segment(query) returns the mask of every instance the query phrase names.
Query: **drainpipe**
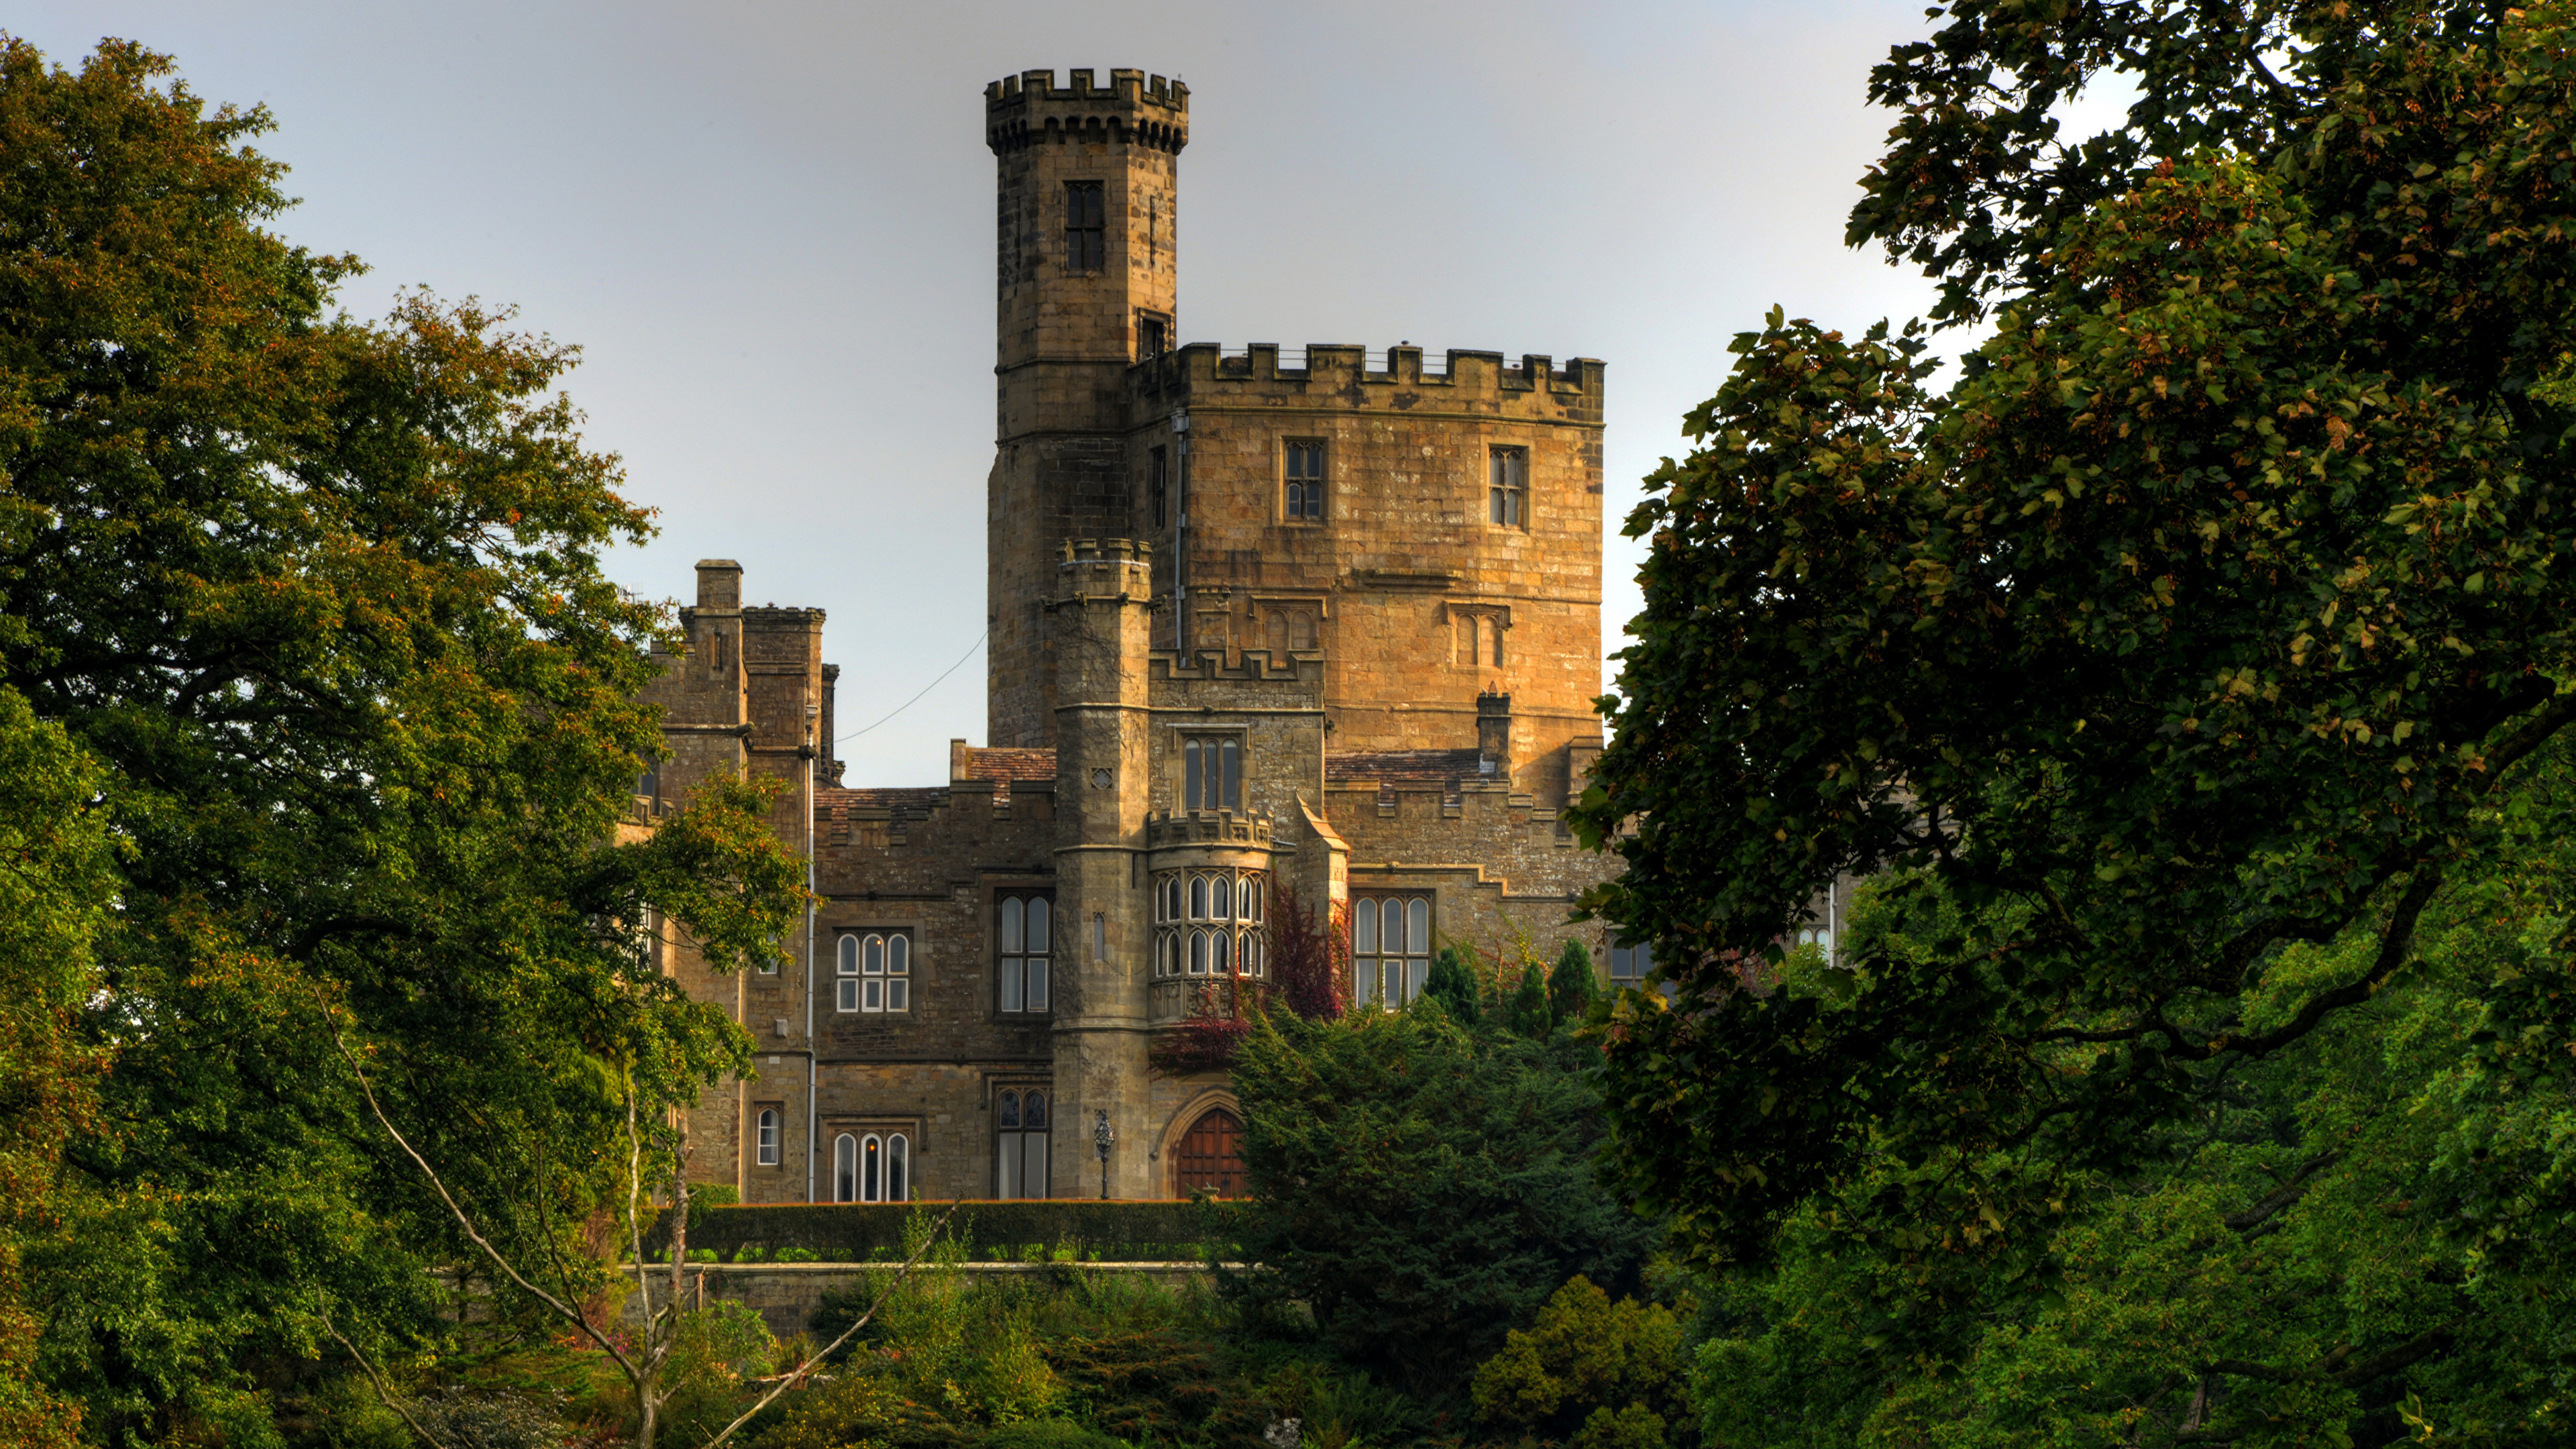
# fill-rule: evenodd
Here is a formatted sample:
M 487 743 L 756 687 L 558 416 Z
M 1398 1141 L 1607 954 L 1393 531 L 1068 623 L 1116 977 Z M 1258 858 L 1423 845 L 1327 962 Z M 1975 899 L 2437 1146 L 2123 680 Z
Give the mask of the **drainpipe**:
M 1171 427 L 1175 435 L 1178 466 L 1176 481 L 1177 503 L 1173 564 L 1174 574 L 1174 650 L 1179 653 L 1187 651 L 1186 562 L 1188 557 L 1186 545 L 1190 502 L 1188 416 L 1185 410 L 1172 413 Z
M 812 894 L 817 883 L 815 850 L 814 809 L 818 762 L 822 746 L 809 743 L 802 794 L 808 900 L 805 912 L 804 979 L 805 1022 L 804 1031 L 807 1078 L 808 1203 L 815 1200 L 817 1097 L 817 1055 L 813 1042 L 814 1020 L 813 982 L 815 958 L 817 913 Z M 819 705 L 808 705 L 809 742 L 818 726 Z

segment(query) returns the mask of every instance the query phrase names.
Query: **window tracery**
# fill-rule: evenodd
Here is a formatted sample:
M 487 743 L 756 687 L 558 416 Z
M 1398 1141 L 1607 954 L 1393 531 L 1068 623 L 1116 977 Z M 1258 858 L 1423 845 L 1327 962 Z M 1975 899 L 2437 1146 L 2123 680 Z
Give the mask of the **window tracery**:
M 1165 978 L 1260 977 L 1266 970 L 1266 871 L 1220 868 L 1203 868 L 1159 874 L 1153 889 L 1156 911 L 1155 975 Z

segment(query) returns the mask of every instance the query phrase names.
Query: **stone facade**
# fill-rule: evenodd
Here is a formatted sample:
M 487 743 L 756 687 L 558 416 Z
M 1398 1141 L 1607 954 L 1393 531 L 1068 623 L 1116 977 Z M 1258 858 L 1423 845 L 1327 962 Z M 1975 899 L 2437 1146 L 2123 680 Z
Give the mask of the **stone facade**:
M 788 780 L 778 827 L 811 861 L 819 901 L 805 937 L 771 973 L 719 978 L 674 949 L 673 971 L 742 1020 L 759 1043 L 756 1078 L 713 1092 L 692 1121 L 692 1175 L 771 1202 L 952 1196 L 1177 1196 L 1230 1147 L 1211 1111 L 1233 1106 L 1222 1073 L 1156 1071 L 1150 1048 L 1212 999 L 1266 980 L 1267 911 L 1282 891 L 1362 926 L 1352 999 L 1415 991 L 1432 941 L 1469 944 L 1494 960 L 1550 959 L 1569 936 L 1605 955 L 1598 927 L 1568 924 L 1568 903 L 1612 863 L 1578 848 L 1558 817 L 1599 750 L 1602 364 L 1453 350 L 1429 373 L 1419 347 L 1312 346 L 1289 367 L 1274 347 L 1175 346 L 1177 156 L 1188 140 L 1188 89 L 1137 71 L 1073 72 L 1067 88 L 1037 70 L 987 88 L 987 138 L 998 160 L 998 443 L 988 487 L 989 747 L 953 746 L 948 781 L 924 788 L 844 788 L 831 754 L 833 683 L 818 610 L 742 608 L 738 566 L 702 563 L 686 641 L 655 687 L 671 743 L 647 812 L 666 810 L 709 772 L 752 769 Z M 1105 1167 L 1093 1141 L 1102 1124 L 1115 1136 Z

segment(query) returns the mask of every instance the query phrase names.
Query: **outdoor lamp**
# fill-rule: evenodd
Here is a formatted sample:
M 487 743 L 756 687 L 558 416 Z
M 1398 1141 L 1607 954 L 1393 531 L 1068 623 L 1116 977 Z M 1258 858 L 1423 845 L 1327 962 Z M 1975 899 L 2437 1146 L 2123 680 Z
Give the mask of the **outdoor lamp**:
M 1116 1137 L 1105 1110 L 1096 1110 L 1093 1143 L 1101 1164 L 1101 1200 L 1108 1200 L 1108 1159 Z

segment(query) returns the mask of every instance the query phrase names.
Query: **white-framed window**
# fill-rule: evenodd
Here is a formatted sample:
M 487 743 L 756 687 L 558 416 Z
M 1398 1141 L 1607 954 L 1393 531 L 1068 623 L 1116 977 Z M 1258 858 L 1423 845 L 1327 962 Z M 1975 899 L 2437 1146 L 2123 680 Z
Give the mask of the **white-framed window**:
M 1189 735 L 1183 737 L 1182 797 L 1184 810 L 1241 810 L 1242 739 L 1233 734 L 1220 735 Z
M 1643 989 L 1647 977 L 1653 969 L 1651 948 L 1643 943 L 1634 946 L 1613 944 L 1609 950 L 1608 972 L 1612 989 Z
M 1292 523 L 1317 523 L 1324 518 L 1324 501 L 1326 444 L 1319 440 L 1290 440 L 1284 444 L 1282 511 L 1283 520 Z
M 836 966 L 836 1010 L 843 1013 L 905 1012 L 909 1010 L 910 954 L 909 933 L 901 931 L 869 930 L 843 933 L 838 938 Z
M 1050 896 L 1036 893 L 1006 893 L 998 897 L 996 935 L 997 976 L 996 1005 L 998 1012 L 1021 1014 L 1044 1014 L 1051 1011 L 1051 984 L 1052 908 Z
M 778 1166 L 780 1161 L 781 1113 L 775 1108 L 763 1108 L 758 1112 L 756 1122 L 756 1163 L 761 1166 Z
M 847 1203 L 896 1203 L 909 1201 L 909 1142 L 906 1133 L 869 1131 L 864 1133 L 844 1132 L 834 1137 L 833 1201 Z
M 1431 897 L 1422 894 L 1356 895 L 1350 903 L 1354 1001 L 1359 1005 L 1404 1006 L 1418 997 L 1426 985 L 1432 949 L 1433 918 Z
M 1007 1088 L 997 1094 L 995 1109 L 997 1151 L 995 1189 L 997 1199 L 1049 1197 L 1048 1157 L 1050 1120 L 1048 1095 L 1044 1090 L 1031 1088 Z
M 1496 446 L 1491 449 L 1489 464 L 1489 523 L 1499 527 L 1523 528 L 1527 526 L 1528 479 L 1528 450 L 1517 446 Z
M 1153 890 L 1156 923 L 1155 974 L 1162 977 L 1259 977 L 1266 971 L 1265 919 L 1267 872 L 1217 868 L 1167 872 L 1157 877 Z

